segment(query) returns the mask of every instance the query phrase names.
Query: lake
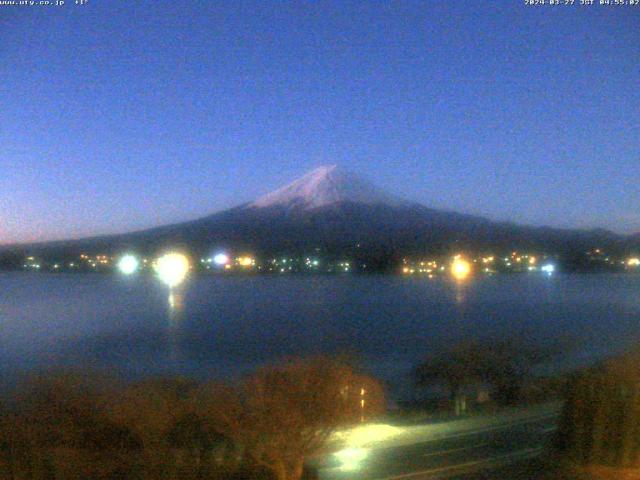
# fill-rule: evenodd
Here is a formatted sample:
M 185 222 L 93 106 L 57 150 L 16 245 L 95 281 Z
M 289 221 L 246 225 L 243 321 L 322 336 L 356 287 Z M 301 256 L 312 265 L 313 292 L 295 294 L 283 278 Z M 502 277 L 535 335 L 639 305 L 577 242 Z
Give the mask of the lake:
M 170 296 L 167 288 L 151 276 L 128 277 L 93 274 L 58 274 L 0 273 L 0 356 L 5 374 L 54 365 L 109 369 L 132 378 L 153 374 L 185 374 L 198 377 L 226 377 L 244 373 L 256 365 L 286 356 L 319 353 L 348 353 L 359 359 L 362 364 L 395 385 L 407 382 L 410 369 L 427 353 L 467 338 L 497 339 L 506 337 L 527 338 L 539 343 L 561 338 L 567 341 L 565 364 L 583 364 L 610 352 L 622 350 L 640 338 L 640 276 L 618 274 L 553 275 L 531 274 L 478 277 L 460 285 L 446 279 L 388 276 L 194 276 Z

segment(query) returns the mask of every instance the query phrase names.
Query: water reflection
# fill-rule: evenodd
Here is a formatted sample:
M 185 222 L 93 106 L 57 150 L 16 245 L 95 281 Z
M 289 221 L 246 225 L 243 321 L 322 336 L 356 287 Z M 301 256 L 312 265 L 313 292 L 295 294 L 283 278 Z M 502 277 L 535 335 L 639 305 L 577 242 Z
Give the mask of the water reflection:
M 184 310 L 184 292 L 176 292 L 172 290 L 169 293 L 168 298 L 169 312 L 170 318 L 176 318 L 182 314 Z
M 0 358 L 20 367 L 35 364 L 51 364 L 52 354 L 60 362 L 121 369 L 125 374 L 172 372 L 193 375 L 214 369 L 222 375 L 242 373 L 242 369 L 290 355 L 353 352 L 388 379 L 398 379 L 427 353 L 470 338 L 502 338 L 524 333 L 543 340 L 570 332 L 581 336 L 576 342 L 587 344 L 591 352 L 624 345 L 640 336 L 639 275 L 554 275 L 551 279 L 541 275 L 473 275 L 464 282 L 456 282 L 449 275 L 436 281 L 408 281 L 390 276 L 314 277 L 200 277 L 174 288 L 172 292 L 153 277 L 139 276 L 125 281 L 107 276 L 89 275 L 43 275 L 10 274 L 0 276 Z
M 462 306 L 466 303 L 467 295 L 467 287 L 466 283 L 457 281 L 454 285 L 455 291 L 455 302 L 458 306 Z
M 170 289 L 168 296 L 168 308 L 167 312 L 168 322 L 167 328 L 168 346 L 168 352 L 169 360 L 178 369 L 183 358 L 183 353 L 181 349 L 182 326 L 184 322 L 184 292 Z
M 472 279 L 469 277 L 464 279 L 453 279 L 450 283 L 450 287 L 453 291 L 451 292 L 452 306 L 450 325 L 451 330 L 449 334 L 451 342 L 455 342 L 461 338 L 465 338 L 473 332 L 475 327 L 474 317 L 469 300 L 470 291 L 472 287 Z
M 466 283 L 471 279 L 472 269 L 472 264 L 460 255 L 456 255 L 453 259 L 450 269 L 451 274 L 454 281 L 455 289 L 455 304 L 459 307 L 466 302 Z

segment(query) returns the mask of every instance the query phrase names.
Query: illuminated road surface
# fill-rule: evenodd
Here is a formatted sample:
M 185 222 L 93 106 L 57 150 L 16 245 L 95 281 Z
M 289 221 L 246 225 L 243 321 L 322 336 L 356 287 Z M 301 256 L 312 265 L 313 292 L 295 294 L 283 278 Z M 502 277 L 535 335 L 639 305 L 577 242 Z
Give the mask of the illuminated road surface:
M 493 425 L 485 423 L 476 428 L 465 428 L 446 434 L 439 434 L 434 438 L 424 438 L 409 444 L 401 441 L 380 442 L 375 448 L 355 448 L 347 451 L 341 456 L 334 456 L 324 464 L 320 472 L 322 480 L 419 480 L 440 478 L 461 479 L 529 479 L 535 477 L 535 472 L 526 470 L 537 468 L 535 461 L 527 462 L 541 455 L 551 442 L 558 415 L 552 410 L 544 412 L 537 411 L 528 416 L 518 416 L 511 419 L 500 419 Z M 518 469 L 511 471 L 506 478 L 504 473 L 509 471 L 511 465 L 518 465 Z M 398 444 L 385 447 L 385 443 Z

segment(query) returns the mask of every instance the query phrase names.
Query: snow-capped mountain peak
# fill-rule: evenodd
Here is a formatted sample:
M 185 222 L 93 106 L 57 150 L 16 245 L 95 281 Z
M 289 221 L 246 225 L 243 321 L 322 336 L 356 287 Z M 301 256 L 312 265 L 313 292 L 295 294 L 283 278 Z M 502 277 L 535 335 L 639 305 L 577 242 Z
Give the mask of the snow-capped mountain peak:
M 403 202 L 385 193 L 367 181 L 354 174 L 335 165 L 329 165 L 320 167 L 306 174 L 302 177 L 288 185 L 266 195 L 253 202 L 250 206 L 260 208 L 277 206 L 292 207 L 311 209 L 344 202 L 367 204 L 385 204 L 396 205 Z

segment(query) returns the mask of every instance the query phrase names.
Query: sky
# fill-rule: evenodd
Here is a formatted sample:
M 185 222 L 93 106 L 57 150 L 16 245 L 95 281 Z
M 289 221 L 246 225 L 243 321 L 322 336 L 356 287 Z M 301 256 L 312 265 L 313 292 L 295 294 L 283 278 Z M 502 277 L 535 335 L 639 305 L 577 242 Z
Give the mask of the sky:
M 80 7 L 70 0 L 63 6 L 0 6 L 0 243 L 40 241 L 128 231 L 195 218 L 254 199 L 326 163 L 352 169 L 391 193 L 435 207 L 528 224 L 584 228 L 606 228 L 623 233 L 640 232 L 640 6 L 541 6 L 526 6 L 524 1 L 282 1 L 90 0 Z

